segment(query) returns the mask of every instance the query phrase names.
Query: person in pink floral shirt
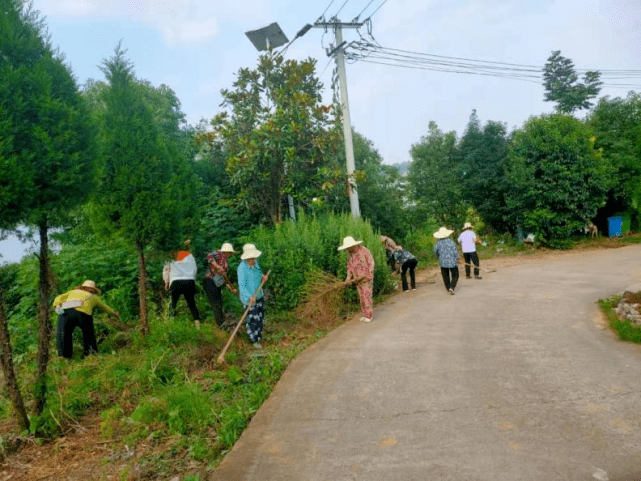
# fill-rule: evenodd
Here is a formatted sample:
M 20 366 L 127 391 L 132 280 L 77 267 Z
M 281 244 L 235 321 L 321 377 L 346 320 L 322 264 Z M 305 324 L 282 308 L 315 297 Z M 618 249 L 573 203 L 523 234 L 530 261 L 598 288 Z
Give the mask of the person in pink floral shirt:
M 364 241 L 356 241 L 351 235 L 344 238 L 342 246 L 338 247 L 338 251 L 347 249 L 348 253 L 347 270 L 346 282 L 347 281 L 356 279 L 357 290 L 359 294 L 362 317 L 359 319 L 364 322 L 371 322 L 373 315 L 373 290 L 374 268 L 375 264 L 374 259 L 370 251 L 365 247 L 360 244 Z

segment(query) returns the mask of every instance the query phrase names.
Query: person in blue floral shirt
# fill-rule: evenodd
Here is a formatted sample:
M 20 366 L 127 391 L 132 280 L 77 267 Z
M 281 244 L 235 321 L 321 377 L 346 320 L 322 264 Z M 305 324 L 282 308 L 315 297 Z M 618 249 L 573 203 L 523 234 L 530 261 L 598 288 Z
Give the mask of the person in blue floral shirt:
M 433 234 L 437 241 L 434 246 L 434 256 L 438 259 L 445 287 L 448 292 L 453 295 L 459 277 L 458 262 L 459 255 L 457 247 L 454 241 L 449 236 L 454 232 L 442 226 L 438 231 Z
M 415 269 L 418 263 L 418 261 L 411 252 L 398 245 L 392 255 L 396 264 L 401 270 L 402 289 L 405 293 L 408 289 L 407 276 L 407 272 L 409 269 L 411 286 L 412 290 L 416 290 L 415 277 Z

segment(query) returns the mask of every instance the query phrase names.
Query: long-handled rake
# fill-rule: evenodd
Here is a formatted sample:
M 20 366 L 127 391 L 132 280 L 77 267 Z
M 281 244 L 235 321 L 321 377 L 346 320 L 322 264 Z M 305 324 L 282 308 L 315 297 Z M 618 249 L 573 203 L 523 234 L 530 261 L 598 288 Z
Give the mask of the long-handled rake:
M 238 331 L 252 307 L 248 305 L 238 323 L 232 333 L 228 341 L 221 352 L 221 353 L 217 359 L 217 364 L 222 364 L 224 361 L 224 356 L 226 352 L 231 344 Z M 260 285 L 255 291 L 252 297 L 256 297 L 262 288 L 266 280 L 263 280 Z M 268 278 L 271 272 L 271 270 L 267 272 L 266 278 Z
M 462 264 L 465 266 L 469 266 L 482 271 L 489 273 L 496 272 L 497 269 L 495 268 L 483 268 L 476 266 L 476 265 L 463 262 Z

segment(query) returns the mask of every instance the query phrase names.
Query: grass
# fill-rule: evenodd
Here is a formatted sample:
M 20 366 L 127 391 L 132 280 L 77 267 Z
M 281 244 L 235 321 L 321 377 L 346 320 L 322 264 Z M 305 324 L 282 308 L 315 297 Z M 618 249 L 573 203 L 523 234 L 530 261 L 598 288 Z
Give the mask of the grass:
M 598 305 L 607 318 L 610 326 L 617 334 L 619 338 L 623 341 L 641 344 L 641 326 L 636 326 L 627 320 L 620 320 L 614 310 L 622 296 L 614 296 L 610 298 L 599 300 Z
M 203 480 L 231 448 L 270 393 L 287 366 L 300 352 L 345 320 L 321 328 L 296 319 L 293 315 L 273 313 L 268 310 L 263 335 L 265 348 L 258 352 L 251 347 L 242 328 L 226 356 L 227 364 L 219 365 L 215 361 L 230 333 L 219 330 L 211 320 L 196 330 L 186 312 L 174 318 L 152 315 L 150 319 L 151 334 L 143 338 L 135 329 L 108 336 L 99 346 L 99 354 L 80 359 L 81 346 L 78 339 L 74 347 L 75 359 L 70 362 L 54 356 L 49 365 L 50 382 L 46 410 L 39 418 L 31 417 L 32 431 L 21 436 L 45 442 L 99 425 L 100 436 L 116 453 L 95 469 L 107 472 L 117 464 L 123 474 L 135 468 L 142 475 L 150 477 L 169 477 L 179 473 Z M 19 365 L 19 376 L 24 386 L 34 385 L 35 355 Z M 3 399 L 0 403 L 0 413 L 7 422 L 11 417 L 11 406 Z M 140 454 L 128 461 L 124 468 L 118 453 L 126 453 L 133 448 Z M 22 389 L 30 410 L 32 402 L 31 393 Z M 0 452 L 4 442 L 0 437 Z

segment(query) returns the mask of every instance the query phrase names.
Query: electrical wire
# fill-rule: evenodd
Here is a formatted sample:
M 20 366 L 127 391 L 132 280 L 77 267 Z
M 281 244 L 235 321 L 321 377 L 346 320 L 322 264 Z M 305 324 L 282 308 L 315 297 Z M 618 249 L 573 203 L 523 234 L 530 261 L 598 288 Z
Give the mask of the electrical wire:
M 336 0 L 331 0 L 329 4 L 323 13 L 319 16 L 319 20 L 324 18 L 325 14 L 329 9 L 334 2 Z
M 387 3 L 388 0 L 384 0 L 374 12 L 368 16 L 368 20 L 371 19 L 372 16 L 386 3 Z
M 398 49 L 380 47 L 365 40 L 361 37 L 361 42 L 353 42 L 348 46 L 357 51 L 346 52 L 346 58 L 352 63 L 359 61 L 384 65 L 425 70 L 449 72 L 508 78 L 540 83 L 543 79 L 543 70 L 538 66 L 504 62 L 488 61 L 473 59 L 421 53 Z M 635 70 L 617 70 L 609 69 L 599 76 L 603 87 L 622 88 L 639 88 L 639 85 L 624 83 L 611 83 L 612 80 L 634 81 L 641 80 L 641 71 Z
M 370 1 L 365 7 L 352 21 L 353 22 L 357 21 L 360 17 L 375 0 L 370 0 Z
M 349 1 L 350 0 L 345 0 L 345 1 L 339 10 L 338 10 L 334 16 L 335 17 L 339 16 L 338 15 Z

